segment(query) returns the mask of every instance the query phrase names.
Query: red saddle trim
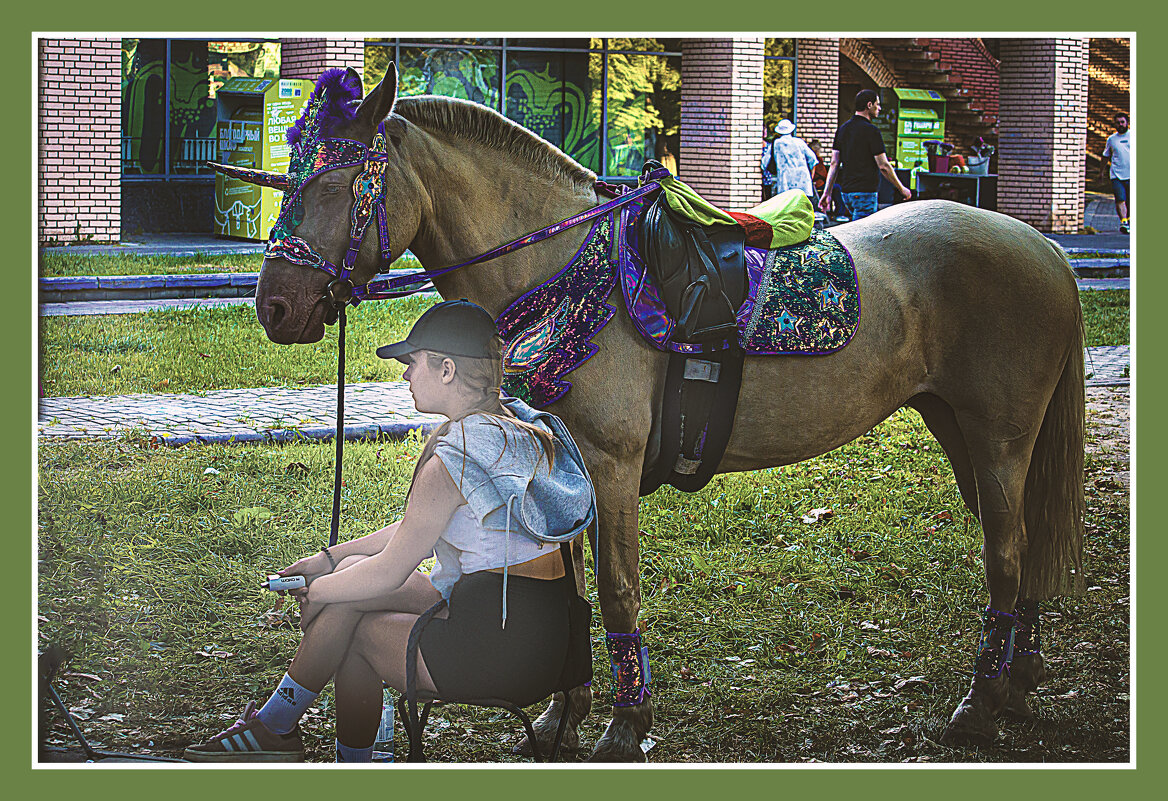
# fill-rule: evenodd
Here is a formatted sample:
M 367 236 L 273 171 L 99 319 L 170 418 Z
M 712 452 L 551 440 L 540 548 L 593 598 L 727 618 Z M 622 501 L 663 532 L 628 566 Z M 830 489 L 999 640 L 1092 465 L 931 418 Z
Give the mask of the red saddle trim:
M 750 214 L 739 212 L 726 212 L 742 226 L 746 234 L 745 245 L 768 250 L 771 246 L 774 230 L 770 224 L 759 218 Z

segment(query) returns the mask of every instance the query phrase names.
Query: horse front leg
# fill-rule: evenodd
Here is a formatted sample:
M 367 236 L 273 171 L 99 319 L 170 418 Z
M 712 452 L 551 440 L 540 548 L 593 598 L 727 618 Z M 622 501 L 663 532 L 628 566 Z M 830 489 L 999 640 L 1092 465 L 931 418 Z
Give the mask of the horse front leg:
M 641 464 L 639 459 L 619 460 L 607 459 L 601 468 L 592 471 L 598 499 L 600 544 L 597 571 L 597 584 L 608 649 L 614 668 L 613 717 L 594 749 L 588 761 L 621 762 L 643 762 L 647 759 L 640 745 L 652 726 L 653 708 L 648 686 L 649 675 L 646 652 L 641 643 L 637 623 L 640 607 L 638 492 Z
M 546 709 L 532 723 L 541 754 L 549 755 L 553 749 L 562 714 L 570 715 L 561 742 L 561 752 L 565 754 L 576 754 L 580 751 L 578 727 L 591 710 L 592 702 L 592 691 L 590 686 L 575 687 L 567 693 L 554 693 Z M 572 543 L 571 548 L 576 575 L 577 587 L 585 587 L 583 540 L 582 536 Z M 511 751 L 516 754 L 532 757 L 533 753 L 528 737 L 525 733 Z

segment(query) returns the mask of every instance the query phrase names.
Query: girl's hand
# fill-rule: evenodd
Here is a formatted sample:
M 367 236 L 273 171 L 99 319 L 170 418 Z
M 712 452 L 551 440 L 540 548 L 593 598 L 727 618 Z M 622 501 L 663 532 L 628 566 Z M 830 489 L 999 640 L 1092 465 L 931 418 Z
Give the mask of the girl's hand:
M 283 576 L 294 575 L 303 575 L 308 582 L 333 571 L 331 565 L 323 552 L 319 552 L 310 556 L 303 558 L 279 571 L 279 575 Z
M 303 631 L 307 630 L 309 625 L 324 607 L 324 604 L 314 602 L 309 599 L 309 590 L 307 587 L 289 592 L 295 598 L 299 605 L 300 619 L 300 626 Z

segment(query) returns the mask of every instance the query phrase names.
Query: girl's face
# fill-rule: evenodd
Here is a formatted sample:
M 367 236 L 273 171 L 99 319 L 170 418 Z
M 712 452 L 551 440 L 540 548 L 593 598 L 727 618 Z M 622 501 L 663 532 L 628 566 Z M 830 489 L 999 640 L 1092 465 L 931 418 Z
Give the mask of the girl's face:
M 415 351 L 409 355 L 410 363 L 403 376 L 408 383 L 417 411 L 423 413 L 440 414 L 445 413 L 453 395 L 453 385 L 454 371 L 450 360 L 432 360 L 428 351 Z

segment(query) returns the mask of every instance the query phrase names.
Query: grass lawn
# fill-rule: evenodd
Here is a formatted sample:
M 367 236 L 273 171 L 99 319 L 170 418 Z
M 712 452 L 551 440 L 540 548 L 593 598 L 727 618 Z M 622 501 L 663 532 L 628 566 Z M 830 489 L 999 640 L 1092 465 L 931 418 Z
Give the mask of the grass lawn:
M 1130 345 L 1130 290 L 1080 291 L 1080 296 L 1086 332 L 1086 345 L 1090 347 L 1108 345 Z
M 149 311 L 140 314 L 41 318 L 41 379 L 46 396 L 103 395 L 149 392 L 190 393 L 215 389 L 335 384 L 338 327 L 330 325 L 322 342 L 308 345 L 282 346 L 268 341 L 251 305 Z M 364 303 L 348 314 L 346 380 L 351 383 L 397 380 L 405 368 L 396 361 L 379 359 L 374 352 L 378 346 L 403 339 L 418 316 L 439 299 L 435 295 L 401 300 Z
M 263 260 L 262 253 L 248 254 L 207 255 L 196 258 L 184 256 L 157 256 L 128 254 L 94 255 L 72 255 L 65 249 L 48 249 L 40 255 L 40 276 L 45 277 L 180 274 L 223 273 L 250 273 L 259 271 Z M 402 257 L 391 266 L 395 269 L 417 269 L 421 266 L 411 254 Z
M 250 305 L 153 311 L 134 315 L 41 318 L 41 378 L 46 396 L 103 395 L 150 392 L 186 393 L 218 389 L 329 384 L 336 382 L 336 326 L 328 327 L 323 341 L 310 345 L 280 346 L 267 340 Z M 415 319 L 437 300 L 436 296 L 403 300 L 366 302 L 349 314 L 346 380 L 353 382 L 397 380 L 403 370 L 397 362 L 380 360 L 373 352 L 377 346 L 404 338 Z M 1081 292 L 1088 346 L 1128 344 L 1130 292 L 1123 290 Z
M 1051 675 L 1036 702 L 1038 723 L 1005 725 L 997 748 L 945 749 L 934 742 L 967 685 L 984 605 L 979 525 L 963 510 L 944 456 L 915 413 L 902 410 L 868 434 L 828 455 L 790 467 L 717 477 L 704 491 L 688 495 L 666 488 L 641 501 L 642 624 L 650 652 L 657 705 L 652 762 L 1126 761 L 1128 757 L 1128 496 L 1090 459 L 1086 574 L 1093 588 L 1084 596 L 1046 604 L 1044 643 Z M 151 447 L 145 439 L 102 442 L 41 442 L 38 526 L 39 642 L 58 642 L 71 653 L 60 689 L 90 735 L 107 748 L 171 755 L 229 725 L 250 698 L 264 700 L 282 674 L 298 640 L 293 618 L 256 585 L 262 575 L 316 549 L 327 537 L 332 475 L 332 445 Z M 354 444 L 347 449 L 342 539 L 365 533 L 396 517 L 420 443 L 414 440 Z M 505 715 L 455 706 L 437 710 L 427 751 L 433 761 L 507 761 L 517 726 Z M 611 714 L 607 662 L 598 609 L 593 632 L 596 701 L 580 735 L 590 749 Z M 330 687 L 304 722 L 310 760 L 330 761 L 333 736 Z M 804 523 L 808 511 L 826 508 L 833 514 Z M 51 740 L 67 739 L 58 720 Z

